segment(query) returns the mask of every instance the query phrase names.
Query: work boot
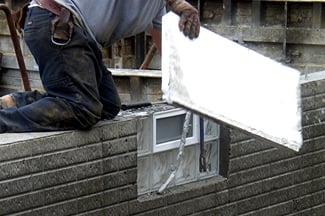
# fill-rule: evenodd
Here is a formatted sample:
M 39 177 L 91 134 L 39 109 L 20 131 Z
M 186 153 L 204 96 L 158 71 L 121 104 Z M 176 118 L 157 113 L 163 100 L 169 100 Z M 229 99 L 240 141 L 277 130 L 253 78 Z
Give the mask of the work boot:
M 0 98 L 0 109 L 4 109 L 15 106 L 15 103 L 10 95 L 6 95 L 1 97 Z

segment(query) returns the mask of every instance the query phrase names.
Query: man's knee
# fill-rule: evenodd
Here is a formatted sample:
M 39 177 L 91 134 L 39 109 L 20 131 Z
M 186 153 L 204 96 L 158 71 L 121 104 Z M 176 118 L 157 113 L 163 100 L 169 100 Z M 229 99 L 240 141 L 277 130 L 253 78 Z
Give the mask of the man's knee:
M 121 106 L 119 104 L 115 104 L 117 105 L 104 106 L 101 117 L 101 119 L 112 119 L 120 112 Z

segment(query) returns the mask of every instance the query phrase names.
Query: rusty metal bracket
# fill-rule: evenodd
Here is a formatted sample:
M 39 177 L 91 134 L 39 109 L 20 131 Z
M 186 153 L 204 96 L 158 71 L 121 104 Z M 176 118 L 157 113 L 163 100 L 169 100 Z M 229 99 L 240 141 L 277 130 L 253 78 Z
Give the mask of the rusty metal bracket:
M 11 37 L 15 51 L 16 56 L 20 71 L 24 88 L 26 91 L 30 91 L 31 89 L 25 64 L 23 57 L 16 30 L 13 19 L 11 15 L 11 10 L 4 4 L 0 4 L 0 9 L 5 13 L 8 25 L 10 32 Z
M 140 69 L 144 69 L 143 70 L 147 69 L 155 54 L 157 50 L 157 49 L 154 43 L 153 43 L 148 52 L 141 66 L 140 65 Z

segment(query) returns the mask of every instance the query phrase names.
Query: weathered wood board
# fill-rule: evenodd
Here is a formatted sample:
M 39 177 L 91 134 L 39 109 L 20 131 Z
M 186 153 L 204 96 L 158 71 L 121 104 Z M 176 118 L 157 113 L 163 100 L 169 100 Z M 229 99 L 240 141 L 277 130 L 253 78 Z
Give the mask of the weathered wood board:
M 300 75 L 299 71 L 281 64 L 275 61 L 201 27 L 200 37 L 194 40 L 187 39 L 178 29 L 179 16 L 169 13 L 163 17 L 163 28 L 162 32 L 163 38 L 162 63 L 162 90 L 164 99 L 170 103 L 179 105 L 240 129 L 253 135 L 258 138 L 269 141 L 274 144 L 298 151 L 302 145 L 303 141 L 301 131 L 301 116 Z

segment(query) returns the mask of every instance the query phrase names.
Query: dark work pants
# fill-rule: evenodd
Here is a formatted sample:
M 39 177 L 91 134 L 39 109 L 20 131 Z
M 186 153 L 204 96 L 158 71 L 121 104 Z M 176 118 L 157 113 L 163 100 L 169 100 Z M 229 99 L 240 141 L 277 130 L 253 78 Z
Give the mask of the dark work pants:
M 42 131 L 49 131 L 75 129 L 89 129 L 101 119 L 110 119 L 116 116 L 120 109 L 120 100 L 110 72 L 106 68 L 103 63 L 101 53 L 97 45 L 86 32 L 79 27 L 75 25 L 72 37 L 71 42 L 66 45 L 56 45 L 51 42 L 51 22 L 55 16 L 48 11 L 37 7 L 29 8 L 26 18 L 24 32 L 24 38 L 39 67 L 41 81 L 45 90 L 44 95 L 37 91 L 13 93 L 12 97 L 16 103 L 16 107 L 0 110 L 0 132 L 19 132 Z

